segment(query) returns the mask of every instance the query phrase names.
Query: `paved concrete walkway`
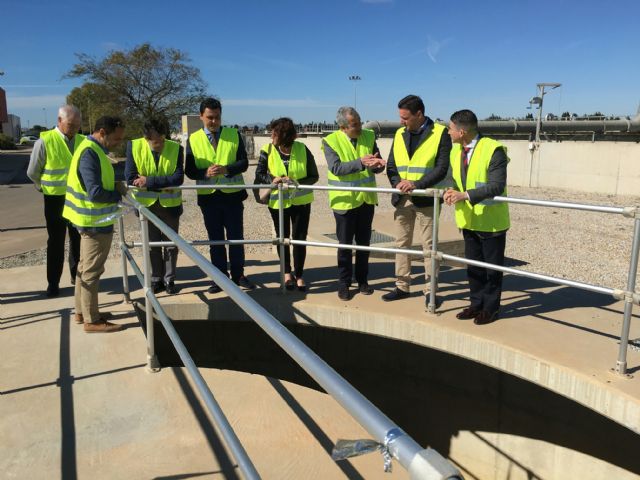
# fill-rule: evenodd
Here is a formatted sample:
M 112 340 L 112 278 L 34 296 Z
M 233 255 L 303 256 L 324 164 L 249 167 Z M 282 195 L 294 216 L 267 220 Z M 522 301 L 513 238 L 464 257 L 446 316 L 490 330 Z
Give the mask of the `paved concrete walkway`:
M 3 478 L 98 478 L 102 479 L 173 478 L 239 478 L 239 472 L 226 450 L 185 370 L 172 367 L 154 375 L 145 371 L 146 341 L 130 305 L 121 303 L 119 262 L 110 262 L 103 278 L 101 299 L 102 309 L 115 313 L 115 321 L 127 327 L 125 331 L 107 335 L 88 335 L 72 321 L 72 287 L 62 285 L 62 297 L 47 300 L 41 293 L 45 267 L 17 268 L 0 271 L 2 305 L 0 313 L 2 364 L 0 368 L 0 468 Z M 325 394 L 290 383 L 257 375 L 218 370 L 202 369 L 202 373 L 263 478 L 312 479 L 343 478 L 408 478 L 406 473 L 399 465 L 392 476 L 382 473 L 382 457 L 377 454 L 338 463 L 331 460 L 330 451 L 338 438 L 369 438 L 368 434 L 335 402 Z
M 0 294 L 2 298 L 0 349 L 3 353 L 0 404 L 0 469 L 9 478 L 41 477 L 88 478 L 141 478 L 234 477 L 237 472 L 182 369 L 165 369 L 156 375 L 144 372 L 145 342 L 130 305 L 121 303 L 119 261 L 108 262 L 102 286 L 101 304 L 129 328 L 110 335 L 87 335 L 72 320 L 72 287 L 61 284 L 63 296 L 50 300 L 43 297 L 45 266 L 0 270 Z M 444 302 L 439 315 L 427 315 L 417 278 L 416 293 L 401 302 L 383 303 L 379 296 L 393 287 L 393 262 L 372 260 L 371 284 L 377 289 L 372 297 L 355 296 L 350 302 L 339 302 L 335 290 L 336 267 L 329 256 L 310 257 L 306 277 L 311 287 L 307 294 L 287 294 L 286 300 L 319 325 L 349 329 L 395 338 L 450 352 L 509 372 L 573 399 L 630 428 L 640 432 L 640 353 L 630 349 L 628 362 L 633 378 L 621 378 L 610 371 L 616 360 L 623 305 L 611 298 L 506 276 L 502 320 L 483 327 L 455 319 L 455 313 L 468 302 L 464 270 L 443 268 L 440 291 Z M 400 478 L 407 474 L 399 467 L 392 477 L 382 475 L 380 456 L 370 455 L 336 465 L 327 453 L 338 438 L 368 438 L 367 434 L 327 395 L 257 375 L 202 369 L 206 379 L 264 478 Z M 162 302 L 206 306 L 207 300 L 224 296 L 205 293 L 210 281 L 182 254 L 179 263 L 179 295 L 161 295 Z M 246 272 L 260 287 L 250 295 L 258 300 L 279 295 L 276 259 L 248 259 Z M 640 337 L 640 326 L 635 315 L 630 338 Z M 141 298 L 140 289 L 132 297 Z

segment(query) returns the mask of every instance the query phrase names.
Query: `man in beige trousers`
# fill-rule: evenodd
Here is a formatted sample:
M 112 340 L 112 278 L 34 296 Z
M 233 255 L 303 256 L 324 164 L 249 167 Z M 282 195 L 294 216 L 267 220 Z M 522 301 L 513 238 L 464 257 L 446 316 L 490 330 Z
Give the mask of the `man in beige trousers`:
M 99 283 L 110 250 L 113 234 L 114 215 L 119 211 L 118 202 L 127 190 L 123 182 L 116 182 L 114 169 L 106 153 L 121 143 L 124 135 L 124 127 L 120 118 L 104 116 L 96 121 L 94 132 L 85 139 L 74 152 L 69 171 L 63 216 L 69 220 L 80 233 L 81 237 L 80 256 L 77 272 L 75 290 L 75 319 L 77 324 L 83 324 L 86 333 L 106 333 L 122 330 L 122 326 L 108 322 L 109 314 L 100 314 L 98 298 Z
M 399 101 L 398 105 L 400 121 L 403 126 L 395 134 L 387 164 L 387 174 L 392 187 L 399 189 L 403 194 L 392 194 L 392 204 L 396 209 L 394 213 L 394 220 L 396 235 L 396 248 L 411 248 L 416 220 L 418 223 L 424 252 L 432 248 L 433 197 L 409 196 L 414 189 L 434 188 L 445 179 L 448 170 L 451 140 L 445 127 L 436 123 L 424 114 L 425 109 L 423 101 L 417 95 L 408 95 Z M 411 277 L 411 258 L 405 254 L 397 254 L 395 270 L 396 276 L 396 289 L 381 296 L 384 301 L 394 301 L 408 297 L 410 293 Z M 435 279 L 430 279 L 430 259 L 425 257 L 425 280 L 424 293 L 426 306 L 431 283 Z

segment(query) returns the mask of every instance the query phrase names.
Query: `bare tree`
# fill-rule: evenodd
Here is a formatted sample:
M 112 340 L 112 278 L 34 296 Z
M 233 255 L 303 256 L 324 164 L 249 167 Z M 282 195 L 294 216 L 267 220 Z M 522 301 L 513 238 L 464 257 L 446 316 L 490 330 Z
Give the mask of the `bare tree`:
M 86 105 L 78 105 L 82 108 L 85 118 L 91 116 L 86 107 L 101 113 L 105 108 L 121 110 L 108 112 L 120 115 L 137 123 L 152 116 L 162 116 L 175 125 L 182 114 L 196 111 L 197 106 L 206 93 L 206 83 L 202 80 L 199 69 L 193 66 L 188 55 L 180 50 L 169 48 L 158 48 L 146 43 L 125 51 L 111 51 L 103 58 L 96 58 L 83 53 L 76 54 L 78 61 L 64 78 L 83 78 L 86 82 L 80 89 L 85 91 L 74 90 L 77 98 L 83 100 Z

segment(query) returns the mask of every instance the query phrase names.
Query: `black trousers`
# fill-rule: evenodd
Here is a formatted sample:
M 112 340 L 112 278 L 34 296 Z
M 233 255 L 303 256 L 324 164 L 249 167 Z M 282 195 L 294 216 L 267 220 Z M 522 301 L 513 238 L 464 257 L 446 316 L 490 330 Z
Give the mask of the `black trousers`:
M 503 273 L 481 267 L 467 266 L 467 273 L 470 289 L 470 307 L 485 310 L 492 313 L 498 310 L 500 306 Z M 488 236 L 482 232 L 476 232 L 464 229 L 462 230 L 465 244 L 465 258 L 500 265 L 504 265 L 504 254 L 506 242 L 506 232 L 495 236 Z
M 66 234 L 67 229 L 69 233 L 70 244 L 68 260 L 71 278 L 75 280 L 80 254 L 80 233 L 66 220 L 62 216 L 65 200 L 65 195 L 43 195 L 44 201 L 44 214 L 48 236 L 47 245 L 47 280 L 49 285 L 55 286 L 59 285 L 64 265 L 64 253 Z
M 284 237 L 296 240 L 306 240 L 308 230 L 311 208 L 311 203 L 304 205 L 293 205 L 283 210 L 284 216 Z M 293 251 L 294 275 L 297 277 L 303 277 L 304 266 L 306 257 L 306 246 L 302 245 L 293 245 Z M 284 253 L 285 273 L 291 273 L 291 255 L 289 246 L 284 246 Z M 275 227 L 276 235 L 280 236 L 279 225 L 279 210 L 269 208 L 270 213 Z M 281 250 L 278 248 L 278 256 Z
M 151 281 L 155 283 L 163 282 L 167 285 L 175 280 L 178 252 L 178 248 L 174 246 L 168 246 L 166 247 L 151 247 L 150 252 L 151 268 L 152 272 Z M 168 209 L 162 206 L 159 201 L 157 201 L 149 207 L 150 211 L 160 218 L 164 222 L 176 232 L 179 230 L 179 216 L 175 210 Z M 148 223 L 149 233 L 149 240 L 153 242 L 158 241 L 168 241 L 169 239 L 151 222 Z
M 198 199 L 208 234 L 209 240 L 243 240 L 243 205 L 242 201 L 235 202 L 221 201 L 214 195 L 208 195 Z M 229 245 L 229 259 L 227 263 L 227 253 L 225 245 L 210 246 L 210 255 L 212 264 L 229 277 L 229 269 L 232 280 L 237 280 L 244 275 L 244 266 L 245 262 L 244 245 Z
M 336 233 L 339 243 L 352 245 L 355 237 L 355 245 L 369 246 L 371 237 L 372 227 L 375 206 L 364 203 L 361 206 L 341 214 L 334 211 L 334 215 L 336 222 Z M 353 274 L 352 249 L 338 249 L 337 255 L 340 284 L 350 286 Z M 367 283 L 368 279 L 368 268 L 369 252 L 363 251 L 356 251 L 355 258 L 355 278 L 358 284 Z

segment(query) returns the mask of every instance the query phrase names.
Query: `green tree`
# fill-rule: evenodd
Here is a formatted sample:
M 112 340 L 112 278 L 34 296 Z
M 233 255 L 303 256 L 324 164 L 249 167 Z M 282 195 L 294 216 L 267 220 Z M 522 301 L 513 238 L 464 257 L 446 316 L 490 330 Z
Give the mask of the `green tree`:
M 496 114 L 492 113 L 489 117 L 485 118 L 485 120 L 490 121 L 502 120 L 502 117 Z
M 65 76 L 65 78 L 80 78 L 86 80 L 82 86 L 73 90 L 67 100 L 81 108 L 87 123 L 94 121 L 101 114 L 121 115 L 130 126 L 136 125 L 152 116 L 163 116 L 175 126 L 183 113 L 195 111 L 200 102 L 206 95 L 206 85 L 201 77 L 199 69 L 193 66 L 188 55 L 180 50 L 169 48 L 158 48 L 146 43 L 124 51 L 111 51 L 103 58 L 96 58 L 83 53 L 76 54 L 78 61 Z
M 82 120 L 81 131 L 87 133 L 91 133 L 96 120 L 103 115 L 116 115 L 126 110 L 126 106 L 110 95 L 108 89 L 101 85 L 94 83 L 88 82 L 79 87 L 74 88 L 69 94 L 66 99 L 67 103 L 76 106 L 82 113 Z M 128 123 L 132 119 L 127 119 Z

